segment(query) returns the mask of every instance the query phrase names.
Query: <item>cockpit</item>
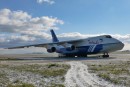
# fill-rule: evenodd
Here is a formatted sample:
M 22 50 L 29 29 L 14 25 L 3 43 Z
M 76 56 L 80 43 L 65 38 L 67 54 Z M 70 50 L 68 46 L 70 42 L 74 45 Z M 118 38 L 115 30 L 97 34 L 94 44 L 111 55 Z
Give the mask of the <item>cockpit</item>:
M 108 35 L 103 35 L 107 38 L 112 38 L 112 36 Z

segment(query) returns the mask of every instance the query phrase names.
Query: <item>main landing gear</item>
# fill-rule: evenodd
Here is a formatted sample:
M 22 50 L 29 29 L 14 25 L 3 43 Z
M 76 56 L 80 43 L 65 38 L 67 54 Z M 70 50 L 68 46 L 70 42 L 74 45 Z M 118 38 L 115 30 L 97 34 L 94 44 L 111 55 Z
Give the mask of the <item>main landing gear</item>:
M 75 57 L 75 55 L 59 55 L 60 58 L 67 57 Z
M 87 54 L 79 54 L 81 55 L 70 54 L 62 55 L 64 54 L 59 54 L 59 57 L 87 57 Z
M 104 58 L 108 58 L 109 56 L 109 54 L 107 53 L 103 53 L 105 54 L 101 56 Z
M 79 54 L 81 55 L 77 55 L 77 57 L 87 57 L 87 54 Z

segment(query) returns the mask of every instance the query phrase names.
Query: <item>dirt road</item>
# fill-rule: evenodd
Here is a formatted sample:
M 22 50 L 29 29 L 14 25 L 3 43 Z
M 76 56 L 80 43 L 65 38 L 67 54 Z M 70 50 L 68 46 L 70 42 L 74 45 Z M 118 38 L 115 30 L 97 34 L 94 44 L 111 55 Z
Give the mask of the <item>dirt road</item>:
M 87 65 L 86 65 L 81 62 L 69 62 L 69 63 L 71 66 L 71 68 L 68 72 L 65 77 L 66 78 L 65 82 L 65 86 L 68 87 L 116 87 L 116 86 L 110 83 L 103 80 L 104 79 L 99 78 L 95 75 L 93 75 L 88 72 L 88 68 Z

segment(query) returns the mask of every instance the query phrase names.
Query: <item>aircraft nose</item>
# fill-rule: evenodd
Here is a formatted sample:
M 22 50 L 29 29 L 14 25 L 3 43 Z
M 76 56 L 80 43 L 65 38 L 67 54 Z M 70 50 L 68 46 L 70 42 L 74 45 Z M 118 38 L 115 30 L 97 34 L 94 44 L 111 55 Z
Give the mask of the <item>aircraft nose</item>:
M 125 43 L 120 42 L 118 44 L 121 50 L 122 48 L 123 50 L 124 44 Z

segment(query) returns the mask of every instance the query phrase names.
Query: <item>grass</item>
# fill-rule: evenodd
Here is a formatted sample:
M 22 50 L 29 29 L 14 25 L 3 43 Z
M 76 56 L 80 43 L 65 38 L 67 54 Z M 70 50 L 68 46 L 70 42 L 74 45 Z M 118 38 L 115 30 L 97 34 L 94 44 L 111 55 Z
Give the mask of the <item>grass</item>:
M 0 78 L 3 78 L 7 75 L 5 73 L 0 73 Z
M 33 84 L 25 83 L 20 82 L 22 81 L 17 80 L 12 83 L 7 85 L 6 87 L 35 87 Z M 50 86 L 45 85 L 44 81 L 43 84 L 40 84 L 44 87 L 66 87 L 62 84 L 50 83 Z
M 34 85 L 26 83 L 21 83 L 23 84 L 8 84 L 7 87 L 36 87 Z
M 17 61 L 20 61 L 20 59 L 14 58 L 8 58 L 4 57 L 6 58 L 0 58 L 0 61 L 15 61 L 13 60 Z
M 115 84 L 120 84 L 118 85 L 123 84 L 125 86 L 129 86 L 130 84 L 129 80 L 130 76 L 130 66 L 129 68 L 130 64 L 130 61 L 122 62 L 121 61 L 117 63 L 111 63 L 104 65 L 95 65 L 97 64 L 93 65 L 95 64 L 89 65 L 89 72 L 92 73 L 96 73 L 97 75 L 98 76 L 104 79 L 105 80 Z
M 43 75 L 48 77 L 49 75 L 49 77 L 52 76 L 61 76 L 65 74 L 66 74 L 67 70 L 71 67 L 69 65 L 63 64 L 51 64 L 41 65 L 36 64 L 32 65 L 22 65 L 14 66 L 16 65 L 11 66 L 7 65 L 0 65 L 0 68 L 8 68 L 13 70 L 17 70 L 21 72 L 24 71 L 35 73 Z
M 110 78 L 109 74 L 101 73 L 99 74 L 98 75 L 98 76 L 106 80 L 110 80 Z
M 10 65 L 12 66 L 8 65 L 0 64 L 0 70 L 3 69 L 3 70 L 5 69 L 9 70 L 18 71 L 19 73 L 22 72 L 30 72 L 34 74 L 39 74 L 45 77 L 46 78 L 55 77 L 53 78 L 57 77 L 56 78 L 58 77 L 59 81 L 65 82 L 63 81 L 65 80 L 64 76 L 70 67 L 70 65 L 64 64 L 49 63 L 49 64 L 40 65 L 36 64 L 28 65 L 29 64 L 19 65 Z M 8 78 L 7 78 L 5 73 L 0 71 L 0 87 L 4 87 L 6 84 L 6 87 L 34 87 L 34 85 L 26 83 L 23 83 L 19 80 L 13 81 L 15 82 L 10 82 Z M 42 83 L 44 84 L 40 84 L 44 86 L 45 85 L 45 87 L 66 87 L 62 84 L 54 83 L 51 82 L 46 84 L 49 84 L 47 85 L 46 86 L 44 82 Z
M 56 77 L 57 76 L 61 76 L 65 75 L 67 71 L 70 67 L 69 65 L 61 64 L 52 64 L 40 65 L 34 64 L 36 65 L 26 65 L 16 66 L 18 67 L 14 66 L 11 66 L 10 69 L 15 70 L 17 70 L 21 72 L 23 71 L 30 72 L 42 75 L 46 77 L 52 77 L 50 76 Z
M 66 87 L 62 84 L 58 84 L 52 83 L 51 86 L 46 86 L 49 87 Z
M 9 81 L 10 80 L 6 77 L 6 73 L 1 71 L 0 72 L 0 87 L 2 87 L 2 86 L 7 84 Z
M 118 79 L 111 78 L 109 74 L 104 73 L 100 73 L 99 75 L 98 73 L 98 76 L 106 80 L 106 81 L 110 81 L 112 83 L 116 84 L 120 83 L 120 80 Z

